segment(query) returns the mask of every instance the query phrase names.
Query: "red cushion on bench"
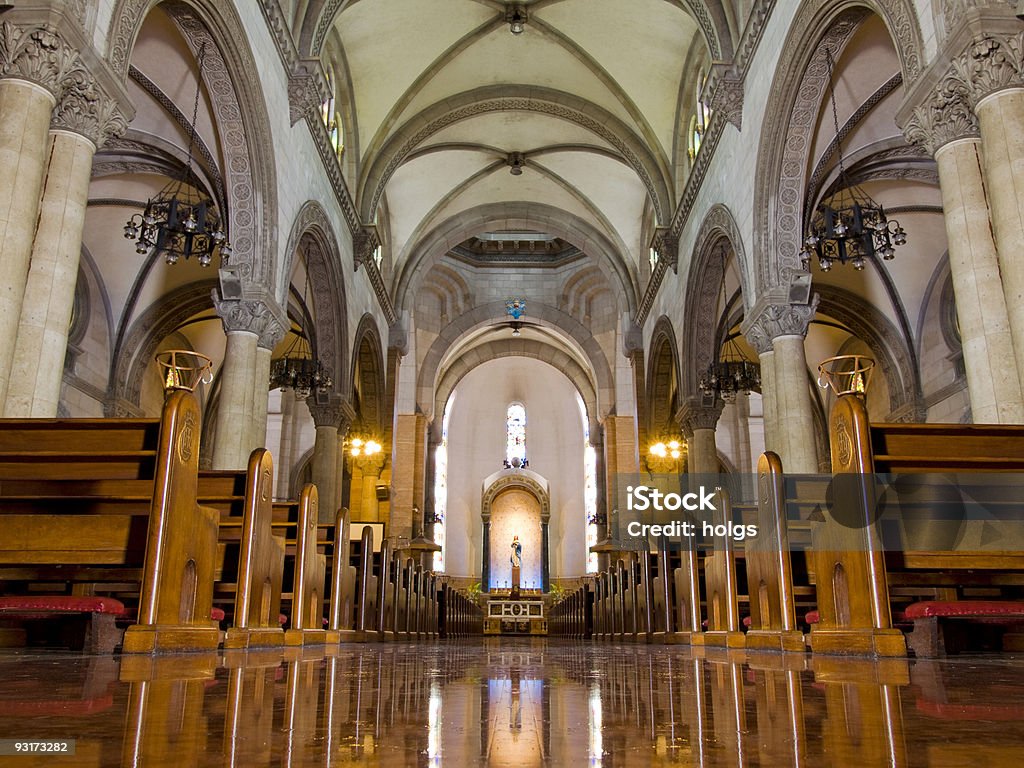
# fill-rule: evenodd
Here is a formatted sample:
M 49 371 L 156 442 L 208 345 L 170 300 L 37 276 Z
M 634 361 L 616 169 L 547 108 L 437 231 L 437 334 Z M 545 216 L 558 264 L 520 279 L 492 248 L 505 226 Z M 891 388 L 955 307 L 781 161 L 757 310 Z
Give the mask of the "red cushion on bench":
M 288 621 L 288 617 L 286 614 L 280 613 L 278 617 L 278 621 L 280 625 L 285 625 Z
M 969 721 L 1018 721 L 1024 718 L 1024 708 L 1017 706 L 953 703 L 947 702 L 936 702 L 918 698 L 916 702 L 917 709 L 932 717 L 944 720 Z
M 818 610 L 811 610 L 806 613 L 804 618 L 806 624 L 814 624 L 819 623 L 820 619 L 820 615 Z
M 216 607 L 211 608 L 211 614 L 210 618 L 215 621 L 223 621 L 225 618 L 225 612 L 222 608 Z
M 0 597 L 0 613 L 10 614 L 23 613 L 97 613 L 123 616 L 127 612 L 123 603 L 114 598 L 102 596 L 61 596 L 27 595 L 25 596 L 10 596 Z
M 1024 617 L 1024 602 L 980 600 L 966 600 L 962 601 L 924 601 L 911 604 L 906 608 L 905 615 L 907 620 L 932 617 Z
M 749 629 L 752 625 L 752 616 L 745 616 L 742 620 L 742 624 L 744 627 Z

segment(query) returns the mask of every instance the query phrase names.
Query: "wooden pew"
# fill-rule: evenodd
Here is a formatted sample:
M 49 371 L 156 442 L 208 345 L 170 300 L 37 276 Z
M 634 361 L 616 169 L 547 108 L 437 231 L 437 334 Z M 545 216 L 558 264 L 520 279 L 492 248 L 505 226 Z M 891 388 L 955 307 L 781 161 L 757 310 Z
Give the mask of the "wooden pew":
M 741 629 L 739 613 L 736 562 L 732 537 L 728 535 L 720 537 L 716 536 L 712 549 L 705 559 L 704 568 L 708 628 L 703 637 L 704 645 L 734 648 L 742 648 L 745 644 L 745 637 Z M 729 493 L 724 489 L 716 491 L 716 511 L 713 517 L 713 525 L 727 524 L 732 521 L 732 506 Z
M 747 541 L 745 553 L 751 625 L 746 635 L 746 647 L 753 650 L 804 651 L 804 633 L 798 628 L 796 614 L 796 592 L 794 587 L 790 537 L 787 524 L 785 491 L 781 460 L 775 453 L 765 452 L 759 459 L 757 467 L 758 501 L 758 535 Z
M 272 498 L 273 478 L 273 464 L 270 452 L 265 449 L 256 449 L 249 458 L 237 575 L 237 583 L 232 626 L 227 630 L 224 641 L 225 649 L 267 646 L 281 646 L 284 642 L 284 634 L 279 621 L 285 554 L 285 540 L 274 535 L 272 530 L 273 512 Z
M 821 509 L 821 520 L 813 524 L 811 562 L 815 574 L 819 620 L 810 633 L 810 645 L 813 652 L 885 656 L 906 656 L 906 644 L 902 633 L 892 625 L 884 559 L 879 530 L 872 516 L 875 507 L 874 486 L 870 479 L 874 472 L 867 415 L 863 398 L 856 394 L 843 394 L 837 400 L 830 415 L 830 437 L 833 475 L 842 478 L 845 485 L 834 494 L 833 503 Z
M 191 393 L 178 390 L 168 394 L 161 420 L 120 419 L 4 420 L 0 423 L 0 580 L 8 597 L 16 597 L 17 584 L 48 584 L 64 594 L 55 596 L 106 594 L 124 597 L 130 606 L 139 605 L 139 618 L 126 640 L 125 651 L 183 650 L 217 647 L 217 627 L 210 621 L 212 579 L 207 579 L 216 555 L 216 514 L 196 504 L 200 422 L 199 404 Z M 109 650 L 109 632 L 103 648 L 93 645 L 92 650 Z M 55 613 L 63 612 L 57 601 Z
M 294 578 L 289 629 L 285 633 L 285 644 L 290 646 L 297 645 L 322 644 L 327 641 L 327 632 L 324 627 L 324 587 L 326 580 L 326 557 L 317 550 L 318 496 L 316 486 L 308 483 L 300 494 Z

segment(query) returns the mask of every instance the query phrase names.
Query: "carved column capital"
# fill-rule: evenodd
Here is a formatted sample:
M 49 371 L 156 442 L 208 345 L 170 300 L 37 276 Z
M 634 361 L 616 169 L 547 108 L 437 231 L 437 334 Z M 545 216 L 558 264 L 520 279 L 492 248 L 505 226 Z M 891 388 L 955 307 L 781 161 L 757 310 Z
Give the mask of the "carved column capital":
M 67 90 L 58 102 L 51 121 L 51 128 L 71 131 L 83 135 L 99 149 L 110 139 L 122 137 L 127 129 L 128 119 L 116 101 L 100 91 L 91 79 L 75 85 Z
M 904 136 L 911 143 L 921 145 L 932 155 L 944 145 L 958 139 L 980 136 L 977 118 L 968 100 L 966 84 L 956 75 L 948 74 L 939 84 L 922 105 L 916 107 L 903 129 Z
M 278 304 L 268 297 L 233 299 L 221 299 L 216 291 L 213 291 L 213 301 L 216 312 L 221 317 L 225 333 L 240 332 L 254 333 L 259 337 L 258 346 L 271 350 L 280 342 L 289 327 L 287 318 Z
M 760 355 L 771 350 L 775 339 L 781 336 L 789 336 L 793 335 L 806 336 L 808 327 L 816 312 L 820 299 L 819 294 L 814 294 L 809 303 L 772 302 L 770 297 L 757 303 L 745 320 L 742 329 L 745 337 Z
M 657 229 L 651 243 L 651 247 L 657 255 L 658 261 L 663 263 L 677 273 L 678 268 L 679 234 L 675 233 L 668 227 L 663 227 Z
M 344 402 L 340 396 L 335 394 L 321 395 L 309 395 L 306 402 L 316 427 L 324 426 L 337 428 L 340 434 L 347 432 L 352 422 L 351 406 Z
M 988 95 L 1009 88 L 1024 88 L 1024 31 L 1013 35 L 988 36 L 974 40 L 961 55 L 952 61 L 950 67 L 950 75 L 963 83 L 972 107 Z
M 56 29 L 46 26 L 21 26 L 5 21 L 0 24 L 0 77 L 22 79 L 36 84 L 46 89 L 58 100 L 70 88 L 88 83 L 91 77 L 82 62 L 77 50 L 67 43 Z
M 703 398 L 689 397 L 675 414 L 675 418 L 683 433 L 688 439 L 692 437 L 696 429 L 715 429 L 725 405 L 720 398 L 709 399 L 708 403 Z

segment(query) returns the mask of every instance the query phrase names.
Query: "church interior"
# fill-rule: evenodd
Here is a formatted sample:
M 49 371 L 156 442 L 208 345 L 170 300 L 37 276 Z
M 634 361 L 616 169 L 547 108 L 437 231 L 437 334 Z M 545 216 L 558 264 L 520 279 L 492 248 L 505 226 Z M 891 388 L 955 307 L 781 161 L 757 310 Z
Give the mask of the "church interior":
M 766 765 L 964 766 L 1017 764 L 1024 740 L 1024 259 L 1024 0 L 7 0 L 0 16 L 0 765 L 136 766 L 189 765 Z

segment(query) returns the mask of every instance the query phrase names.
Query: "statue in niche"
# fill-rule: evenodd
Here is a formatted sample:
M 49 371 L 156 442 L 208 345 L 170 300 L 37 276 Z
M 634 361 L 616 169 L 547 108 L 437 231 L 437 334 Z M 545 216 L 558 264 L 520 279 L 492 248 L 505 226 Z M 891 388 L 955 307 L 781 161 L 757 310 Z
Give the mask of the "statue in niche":
M 516 534 L 511 545 L 511 555 L 510 560 L 513 567 L 520 567 L 521 565 L 522 546 L 518 536 Z

